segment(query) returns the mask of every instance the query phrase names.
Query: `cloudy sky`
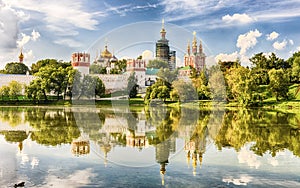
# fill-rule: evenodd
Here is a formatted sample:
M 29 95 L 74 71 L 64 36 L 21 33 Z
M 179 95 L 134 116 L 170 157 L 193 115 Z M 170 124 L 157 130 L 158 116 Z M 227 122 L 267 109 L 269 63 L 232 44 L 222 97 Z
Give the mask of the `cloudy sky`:
M 90 52 L 93 57 L 97 55 L 97 50 L 103 49 L 104 41 L 108 43 L 110 50 L 114 52 L 117 57 L 123 56 L 136 57 L 147 49 L 151 51 L 155 50 L 154 46 L 155 40 L 159 39 L 159 24 L 163 18 L 166 23 L 167 37 L 177 53 L 178 59 L 182 59 L 188 40 L 192 40 L 192 32 L 197 31 L 197 38 L 203 42 L 209 64 L 219 58 L 226 60 L 241 59 L 243 65 L 249 65 L 248 58 L 256 53 L 263 52 L 267 53 L 274 52 L 280 57 L 285 59 L 291 56 L 295 51 L 300 50 L 300 0 L 287 0 L 283 1 L 273 0 L 264 1 L 252 0 L 162 0 L 139 1 L 129 0 L 55 0 L 48 1 L 36 0 L 0 0 L 0 65 L 1 69 L 8 62 L 16 61 L 21 47 L 25 55 L 25 64 L 30 65 L 40 59 L 53 58 L 60 60 L 69 61 L 72 52 Z M 123 50 L 129 47 L 133 50 Z M 189 38 L 185 33 L 191 34 Z

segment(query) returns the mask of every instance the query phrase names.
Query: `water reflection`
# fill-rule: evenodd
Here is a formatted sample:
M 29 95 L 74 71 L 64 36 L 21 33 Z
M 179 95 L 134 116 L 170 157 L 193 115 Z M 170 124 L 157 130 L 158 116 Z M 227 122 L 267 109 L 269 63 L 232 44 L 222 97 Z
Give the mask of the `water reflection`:
M 274 166 L 279 163 L 273 158 L 283 151 L 290 150 L 295 156 L 300 157 L 300 114 L 276 111 L 235 109 L 226 110 L 222 109 L 213 111 L 206 109 L 199 110 L 186 108 L 151 107 L 131 109 L 127 108 L 117 110 L 105 109 L 92 110 L 79 108 L 17 108 L 1 107 L 0 112 L 0 133 L 8 143 L 16 144 L 22 152 L 24 140 L 31 140 L 42 146 L 51 146 L 70 145 L 70 153 L 76 156 L 87 156 L 93 153 L 98 153 L 103 159 L 106 167 L 111 160 L 111 162 L 127 166 L 147 166 L 155 164 L 160 166 L 161 183 L 165 185 L 165 178 L 170 159 L 181 150 L 185 150 L 185 159 L 188 167 L 192 166 L 191 173 L 196 176 L 198 170 L 202 167 L 206 153 L 211 145 L 216 146 L 220 151 L 232 148 L 236 151 L 239 163 L 257 168 L 261 165 L 255 158 L 269 154 L 273 157 L 267 161 Z M 233 182 L 232 178 L 224 178 L 223 182 Z

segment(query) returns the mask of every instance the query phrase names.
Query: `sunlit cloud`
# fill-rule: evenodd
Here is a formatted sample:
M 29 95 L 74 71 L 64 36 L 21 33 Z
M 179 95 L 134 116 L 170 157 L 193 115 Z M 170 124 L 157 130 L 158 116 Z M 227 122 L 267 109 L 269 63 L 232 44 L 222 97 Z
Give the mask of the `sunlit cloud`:
M 244 13 L 245 14 L 233 14 L 232 16 L 228 14 L 222 17 L 222 20 L 226 23 L 230 24 L 231 23 L 239 23 L 243 24 L 250 23 L 254 21 L 255 20 L 248 15 Z
M 233 183 L 235 185 L 246 185 L 250 182 L 252 181 L 253 177 L 246 175 L 241 175 L 240 178 L 233 178 L 231 177 L 223 178 L 222 181 L 227 183 L 230 184 L 228 183 Z
M 268 163 L 272 165 L 273 166 L 278 166 L 279 164 L 278 160 L 276 160 L 273 156 L 272 158 L 268 158 Z
M 254 47 L 257 43 L 257 38 L 258 38 L 263 34 L 256 29 L 257 30 L 252 30 L 244 34 L 238 36 L 237 42 L 236 45 L 239 49 L 240 47 L 240 54 L 246 54 L 247 50 L 250 48 Z
M 271 40 L 270 41 L 277 39 L 275 38 L 278 38 L 279 34 L 280 33 L 278 33 L 274 31 L 269 34 L 267 34 L 267 40 Z
M 282 50 L 285 49 L 286 45 L 287 47 L 287 42 L 288 41 L 284 40 L 281 42 L 277 42 L 279 41 L 274 42 L 273 45 L 274 49 L 278 50 Z
M 262 163 L 258 160 L 256 155 L 252 152 L 247 150 L 246 147 L 243 147 L 238 153 L 238 159 L 239 163 L 244 163 L 248 165 L 250 167 L 255 167 L 257 170 L 261 164 Z
M 91 181 L 90 178 L 94 177 L 96 175 L 91 171 L 93 170 L 89 168 L 89 169 L 82 170 L 78 170 L 74 172 L 75 173 L 69 175 L 65 178 L 62 177 L 58 179 L 56 175 L 49 175 L 46 179 L 47 185 L 45 186 L 58 187 L 74 187 L 74 186 L 78 187 L 82 186 L 87 185 L 92 182 Z M 98 186 L 102 186 L 100 185 L 98 184 Z
M 238 52 L 233 52 L 235 53 L 227 54 L 221 53 L 216 56 L 215 59 L 216 62 L 221 61 L 225 62 L 230 61 L 237 61 L 235 60 L 239 59 L 239 55 Z

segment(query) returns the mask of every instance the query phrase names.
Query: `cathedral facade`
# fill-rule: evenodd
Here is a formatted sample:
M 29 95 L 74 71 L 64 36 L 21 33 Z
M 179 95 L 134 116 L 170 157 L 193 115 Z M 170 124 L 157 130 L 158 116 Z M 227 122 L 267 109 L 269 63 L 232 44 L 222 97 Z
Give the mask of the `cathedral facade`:
M 186 55 L 185 53 L 184 58 L 184 66 L 187 67 L 194 68 L 196 71 L 198 73 L 203 70 L 204 70 L 205 66 L 205 62 L 206 56 L 203 51 L 202 43 L 200 40 L 199 49 L 197 45 L 196 32 L 194 32 L 193 35 L 194 35 L 192 45 L 192 50 L 190 44 L 191 43 L 188 43 Z M 185 70 L 188 70 L 186 67 Z

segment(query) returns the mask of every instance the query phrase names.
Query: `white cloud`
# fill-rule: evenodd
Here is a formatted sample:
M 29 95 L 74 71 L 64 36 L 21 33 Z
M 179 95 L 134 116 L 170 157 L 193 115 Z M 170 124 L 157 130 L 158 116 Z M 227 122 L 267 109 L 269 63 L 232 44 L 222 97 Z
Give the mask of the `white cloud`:
M 48 175 L 48 177 L 46 177 L 46 182 L 48 183 L 44 186 L 49 187 L 78 187 L 86 185 L 90 183 L 91 183 L 90 177 L 91 178 L 95 176 L 95 175 L 92 171 L 92 169 L 87 169 L 83 170 L 78 170 L 71 174 L 66 177 L 57 178 L 57 176 L 55 175 Z M 101 186 L 100 184 L 99 186 Z
M 40 37 L 40 33 L 35 31 L 34 29 L 31 34 L 31 38 L 34 42 L 35 41 Z
M 33 157 L 31 163 L 32 169 L 33 169 L 37 166 L 39 165 L 39 159 L 38 159 L 35 157 Z
M 297 46 L 297 51 L 300 51 L 300 45 L 298 48 Z
M 207 56 L 206 59 L 206 66 L 208 67 L 212 67 L 210 66 L 216 65 L 217 61 L 215 60 L 215 56 Z
M 287 46 L 287 42 L 288 41 L 284 40 L 281 42 L 277 42 L 279 41 L 274 42 L 273 45 L 274 49 L 278 50 L 282 50 Z
M 234 178 L 230 177 L 226 178 L 223 178 L 222 181 L 228 183 L 233 183 L 235 185 L 246 185 L 250 182 L 252 181 L 253 177 L 251 177 L 247 175 L 241 175 L 240 178 Z
M 245 163 L 250 167 L 255 167 L 257 170 L 258 168 L 261 164 L 260 160 L 259 162 L 257 158 L 257 157 L 254 153 L 247 150 L 246 147 L 243 147 L 238 153 L 238 159 L 239 163 Z
M 240 53 L 241 55 L 246 54 L 246 51 L 250 48 L 254 47 L 257 43 L 257 38 L 261 36 L 262 34 L 257 29 L 254 31 L 252 30 L 247 33 L 240 35 L 239 35 L 236 46 L 240 48 L 241 48 Z
M 280 34 L 274 31 L 272 33 L 268 34 L 267 35 L 267 40 L 271 40 L 270 41 L 277 39 L 275 38 L 278 38 L 279 35 Z
M 239 54 L 236 52 L 235 52 L 231 54 L 226 54 L 222 53 L 218 54 L 215 58 L 215 62 L 224 61 L 224 62 L 229 61 L 237 61 L 235 60 L 239 59 Z
M 272 158 L 268 158 L 268 163 L 272 165 L 273 166 L 278 166 L 279 164 L 278 160 L 276 160 L 273 156 Z
M 61 1 L 57 0 L 47 1 L 49 2 L 44 1 L 26 0 L 27 1 L 9 0 L 3 0 L 5 4 L 6 4 L 14 8 L 22 9 L 25 11 L 34 11 L 36 17 L 37 15 L 39 20 L 42 17 L 45 23 L 50 29 L 54 27 L 55 28 L 59 27 L 57 28 L 77 29 L 77 28 L 89 30 L 95 30 L 99 23 L 95 16 L 105 16 L 105 14 L 101 12 L 89 12 L 85 7 L 82 1 L 78 0 L 67 0 Z
M 65 46 L 73 48 L 81 47 L 82 45 L 82 44 L 70 38 L 62 38 L 64 39 L 59 39 L 54 41 L 54 43 Z
M 153 59 L 154 57 L 153 52 L 149 50 L 144 50 L 146 51 L 143 51 L 142 55 L 142 59 L 147 60 Z
M 290 39 L 289 42 L 290 45 L 294 45 L 294 41 Z
M 35 58 L 35 57 L 32 50 L 27 51 L 29 52 L 24 52 L 24 61 L 26 62 L 30 62 L 34 60 Z
M 222 17 L 222 20 L 226 23 L 240 23 L 244 24 L 253 22 L 255 20 L 248 15 L 244 13 L 245 14 L 233 14 L 232 16 L 228 15 L 228 14 Z
M 17 41 L 18 47 L 19 48 L 23 47 L 23 46 L 29 42 L 31 38 L 30 36 L 23 33 L 21 33 L 21 39 Z

